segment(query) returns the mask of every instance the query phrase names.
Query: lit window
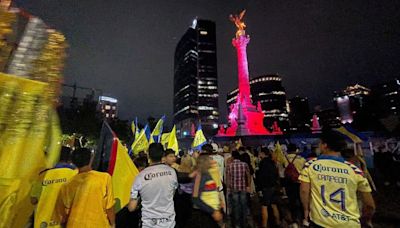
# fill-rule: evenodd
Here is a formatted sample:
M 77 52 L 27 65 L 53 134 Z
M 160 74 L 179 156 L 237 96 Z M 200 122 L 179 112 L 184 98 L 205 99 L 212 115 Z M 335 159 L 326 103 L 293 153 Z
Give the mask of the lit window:
M 111 106 L 109 105 L 105 105 L 105 110 L 110 110 L 111 108 Z
M 200 34 L 203 35 L 207 35 L 209 33 L 206 31 L 200 31 Z

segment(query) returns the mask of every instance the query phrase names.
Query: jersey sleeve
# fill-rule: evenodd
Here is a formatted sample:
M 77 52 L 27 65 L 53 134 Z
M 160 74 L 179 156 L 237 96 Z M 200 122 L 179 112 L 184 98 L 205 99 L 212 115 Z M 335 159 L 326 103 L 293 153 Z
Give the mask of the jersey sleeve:
M 131 194 L 130 198 L 135 200 L 138 199 L 139 195 L 139 191 L 140 191 L 142 186 L 141 181 L 142 178 L 140 177 L 140 173 L 135 179 L 135 180 L 131 188 Z
M 304 182 L 309 183 L 311 182 L 310 177 L 309 170 L 309 166 L 305 166 L 300 173 L 298 180 Z
M 111 176 L 108 173 L 107 175 L 107 179 L 106 190 L 106 194 L 105 201 L 106 209 L 109 209 L 114 206 L 114 202 L 115 203 L 113 191 L 112 184 Z
M 368 181 L 364 176 L 358 175 L 357 175 L 359 180 L 358 183 L 357 190 L 360 192 L 371 192 L 372 190 Z

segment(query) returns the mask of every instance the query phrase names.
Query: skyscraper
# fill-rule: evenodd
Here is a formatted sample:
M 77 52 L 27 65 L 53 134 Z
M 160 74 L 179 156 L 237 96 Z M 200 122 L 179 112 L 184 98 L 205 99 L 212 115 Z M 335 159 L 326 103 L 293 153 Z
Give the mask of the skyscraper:
M 378 118 L 384 118 L 392 115 L 396 116 L 400 116 L 400 79 L 394 79 L 384 83 L 372 86 L 372 91 L 374 110 L 373 110 Z
M 174 121 L 177 127 L 177 132 L 180 137 L 189 135 L 193 126 L 201 122 L 204 132 L 211 135 L 217 131 L 219 115 L 218 108 L 218 92 L 217 69 L 216 42 L 216 27 L 214 21 L 195 19 L 192 24 L 180 40 L 175 50 L 174 65 Z
M 309 129 L 311 121 L 310 122 L 311 117 L 308 98 L 306 97 L 302 97 L 296 96 L 288 100 L 289 106 L 289 117 L 291 130 L 296 131 L 304 131 Z
M 367 130 L 372 120 L 371 117 L 371 101 L 370 96 L 371 90 L 368 88 L 358 84 L 348 86 L 342 91 L 334 93 L 334 104 L 338 111 L 342 123 L 350 123 L 358 130 Z
M 284 129 L 288 128 L 288 115 L 286 93 L 284 88 L 282 85 L 282 80 L 281 76 L 277 75 L 264 75 L 257 77 L 250 80 L 251 98 L 254 104 L 260 103 L 264 114 L 264 125 L 267 127 L 271 127 L 274 121 L 277 121 L 280 127 Z M 236 102 L 238 92 L 238 88 L 228 93 L 227 98 L 227 102 L 228 108 Z

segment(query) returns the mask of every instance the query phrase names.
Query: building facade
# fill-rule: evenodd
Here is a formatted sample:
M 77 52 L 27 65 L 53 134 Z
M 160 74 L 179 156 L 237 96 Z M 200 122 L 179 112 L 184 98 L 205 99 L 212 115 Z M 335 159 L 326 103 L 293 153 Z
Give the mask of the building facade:
M 283 130 L 287 130 L 289 126 L 288 103 L 287 104 L 286 94 L 285 90 L 282 84 L 282 77 L 276 74 L 271 75 L 265 75 L 259 76 L 250 80 L 250 86 L 252 102 L 255 104 L 261 103 L 260 104 L 264 114 L 264 124 L 266 128 L 271 128 L 274 122 L 278 122 L 278 124 Z M 229 111 L 231 105 L 235 103 L 237 98 L 238 90 L 239 89 L 235 89 L 227 94 L 227 106 Z
M 377 118 L 384 118 L 392 115 L 395 116 L 400 116 L 400 79 L 394 79 L 381 84 L 376 85 L 372 87 L 371 95 L 373 100 L 374 107 L 374 111 L 376 114 Z
M 353 127 L 359 130 L 367 130 L 370 126 L 371 121 L 372 123 L 371 114 L 372 109 L 371 102 L 371 90 L 364 86 L 357 84 L 348 86 L 342 91 L 334 93 L 334 104 L 339 114 L 341 123 L 351 123 Z
M 288 100 L 289 108 L 288 113 L 289 111 L 290 130 L 293 131 L 300 131 L 302 132 L 307 131 L 310 129 L 311 117 L 309 102 L 307 97 L 301 97 L 297 96 Z
M 215 134 L 218 127 L 219 116 L 218 105 L 217 55 L 216 50 L 216 27 L 214 22 L 206 20 L 199 20 L 195 19 L 192 25 L 181 38 L 175 50 L 174 63 L 174 121 L 177 127 L 177 133 L 180 137 L 189 136 L 192 131 L 193 125 L 201 124 L 205 133 L 209 135 Z
M 99 108 L 104 118 L 109 120 L 117 118 L 118 110 L 118 106 L 117 108 L 118 102 L 118 100 L 114 98 L 105 96 L 99 96 L 99 103 L 98 101 Z

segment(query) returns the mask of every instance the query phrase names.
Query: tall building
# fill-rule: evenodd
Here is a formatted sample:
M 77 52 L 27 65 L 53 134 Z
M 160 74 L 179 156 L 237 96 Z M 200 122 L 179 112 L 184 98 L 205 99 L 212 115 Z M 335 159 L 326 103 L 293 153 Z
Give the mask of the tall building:
M 392 115 L 396 116 L 400 116 L 400 79 L 394 79 L 381 84 L 376 85 L 372 87 L 372 91 L 371 93 L 373 101 L 374 107 L 374 112 L 377 118 L 384 118 Z
M 309 102 L 307 97 L 301 97 L 297 96 L 292 98 L 288 100 L 289 108 L 289 113 L 290 129 L 294 131 L 304 131 L 309 129 L 310 127 L 310 123 L 311 115 L 309 106 Z
M 215 134 L 218 127 L 219 114 L 218 107 L 218 92 L 217 69 L 216 40 L 216 27 L 214 21 L 195 19 L 192 24 L 180 40 L 175 50 L 174 63 L 174 121 L 177 127 L 177 132 L 180 137 L 189 135 L 193 126 L 201 122 L 204 132 L 209 135 Z
M 323 110 L 320 110 L 315 113 L 318 117 L 319 119 L 319 123 L 322 128 L 336 128 L 340 127 L 340 119 L 338 111 L 335 109 L 327 109 Z
M 251 99 L 256 105 L 259 101 L 264 114 L 264 125 L 270 128 L 273 124 L 274 121 L 277 121 L 279 125 L 282 129 L 288 129 L 289 118 L 287 104 L 286 93 L 284 88 L 282 85 L 282 77 L 276 74 L 270 75 L 264 75 L 251 79 L 250 81 Z M 228 108 L 236 102 L 238 92 L 238 88 L 228 93 L 227 98 L 227 104 Z
M 371 105 L 370 96 L 371 90 L 364 86 L 357 84 L 348 86 L 342 91 L 334 93 L 334 104 L 338 111 L 342 123 L 352 123 L 353 127 L 355 127 L 360 130 L 367 130 L 368 126 L 371 121 Z
M 105 119 L 115 119 L 117 116 L 117 108 L 118 100 L 114 98 L 105 96 L 99 96 L 99 108 L 102 114 Z

